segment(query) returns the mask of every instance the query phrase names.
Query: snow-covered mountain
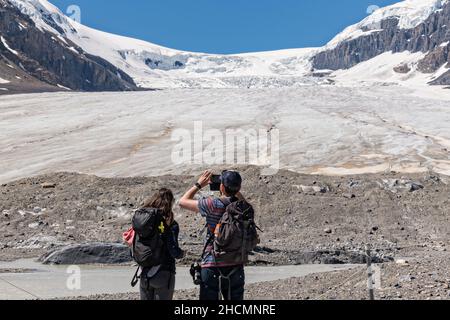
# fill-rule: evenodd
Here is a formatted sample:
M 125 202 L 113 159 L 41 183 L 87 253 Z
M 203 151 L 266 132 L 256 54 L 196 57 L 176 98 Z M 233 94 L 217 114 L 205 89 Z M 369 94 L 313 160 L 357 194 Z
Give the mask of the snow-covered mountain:
M 27 28 L 20 27 L 21 21 L 17 21 L 19 30 L 11 37 L 9 30 L 2 29 L 13 27 L 3 25 L 1 30 L 0 56 L 3 52 L 10 56 L 15 52 L 19 55 L 29 55 L 15 40 L 20 33 L 28 33 L 32 27 L 50 36 L 55 45 L 63 47 L 65 51 L 91 60 L 93 64 L 107 70 L 109 84 L 102 89 L 135 89 L 134 85 L 143 88 L 164 88 L 185 87 L 189 88 L 222 87 L 271 87 L 300 86 L 313 83 L 330 84 L 342 81 L 379 81 L 384 82 L 450 84 L 448 68 L 450 41 L 447 24 L 450 28 L 450 3 L 446 0 L 406 0 L 394 5 L 377 10 L 363 21 L 346 29 L 323 47 L 285 50 L 269 52 L 228 55 L 218 55 L 181 51 L 163 47 L 147 42 L 107 33 L 84 26 L 65 16 L 61 11 L 46 0 L 0 0 L 1 6 L 13 5 L 35 25 Z M 82 86 L 67 81 L 61 85 L 77 90 L 87 90 Z M 40 80 L 55 84 L 38 75 L 33 75 Z M 13 80 L 0 73 L 6 82 Z M 92 77 L 97 72 L 87 72 Z
M 280 86 L 308 83 L 312 81 L 305 76 L 311 71 L 311 57 L 316 49 L 299 49 L 253 54 L 231 55 L 214 55 L 181 51 L 162 47 L 151 43 L 99 31 L 80 24 L 63 15 L 60 10 L 45 0 L 7 0 L 18 8 L 35 22 L 37 28 L 53 33 L 59 39 L 67 39 L 85 52 L 103 58 L 133 78 L 137 85 L 147 88 L 184 87 L 203 87 Z
M 0 77 L 9 82 L 1 86 L 3 92 L 11 93 L 56 90 L 67 88 L 86 91 L 123 90 L 136 90 L 137 88 L 132 78 L 109 62 L 97 55 L 92 55 L 82 50 L 79 46 L 63 35 L 64 31 L 56 24 L 60 13 L 54 15 L 48 10 L 54 8 L 46 1 L 18 1 L 0 0 Z M 44 3 L 49 8 L 43 7 Z M 66 20 L 61 20 L 62 25 Z
M 381 81 L 395 81 L 403 83 L 426 83 L 440 85 L 450 85 L 450 73 L 448 68 L 450 43 L 450 2 L 446 0 L 406 0 L 393 5 L 377 10 L 370 16 L 361 22 L 346 29 L 318 52 L 313 58 L 313 67 L 319 69 L 350 70 L 336 73 L 361 80 L 374 79 Z
M 342 43 L 362 36 L 381 31 L 383 29 L 381 25 L 383 21 L 394 18 L 394 19 L 398 20 L 398 29 L 411 29 L 416 27 L 425 21 L 435 12 L 442 9 L 446 1 L 440 0 L 405 0 L 384 8 L 378 9 L 374 9 L 373 13 L 359 23 L 348 27 L 334 38 L 327 44 L 326 49 L 332 49 Z

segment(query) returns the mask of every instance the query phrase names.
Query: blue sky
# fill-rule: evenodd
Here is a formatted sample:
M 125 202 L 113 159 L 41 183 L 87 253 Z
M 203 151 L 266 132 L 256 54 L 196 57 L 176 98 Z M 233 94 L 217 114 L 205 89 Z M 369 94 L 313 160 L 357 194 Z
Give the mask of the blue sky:
M 316 46 L 321 46 L 348 25 L 355 23 L 367 16 L 367 8 L 372 5 L 385 6 L 399 1 L 396 0 L 126 0 L 49 0 L 65 12 L 68 6 L 74 4 L 81 8 L 81 18 L 83 24 L 105 31 L 137 38 L 176 49 L 212 53 L 236 53 Z

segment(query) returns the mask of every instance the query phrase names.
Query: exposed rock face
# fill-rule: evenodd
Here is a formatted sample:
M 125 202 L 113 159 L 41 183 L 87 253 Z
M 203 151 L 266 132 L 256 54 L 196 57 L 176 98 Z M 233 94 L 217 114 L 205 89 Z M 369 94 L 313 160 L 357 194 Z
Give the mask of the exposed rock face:
M 406 64 L 402 64 L 400 65 L 399 65 L 395 67 L 394 66 L 394 70 L 395 72 L 405 74 L 410 72 L 411 70 L 411 68 Z
M 124 245 L 113 243 L 90 243 L 88 244 L 73 245 L 51 251 L 40 258 L 40 261 L 45 264 L 67 265 L 86 264 L 117 264 L 131 262 L 132 260 L 130 253 L 130 249 Z
M 73 90 L 92 91 L 120 91 L 137 89 L 133 79 L 125 73 L 102 58 L 90 55 L 68 40 L 57 36 L 47 31 L 38 29 L 34 22 L 6 0 L 0 0 L 0 35 L 2 39 L 0 43 L 0 63 L 7 64 L 22 70 L 31 77 L 53 86 L 63 86 Z M 16 78 L 6 79 L 15 82 Z M 51 23 L 51 15 L 47 21 Z
M 371 59 L 383 53 L 390 51 L 396 53 L 406 51 L 427 53 L 426 57 L 418 64 L 418 70 L 425 73 L 431 73 L 436 71 L 441 67 L 450 61 L 449 51 L 450 47 L 450 2 L 447 2 L 442 9 L 435 12 L 424 22 L 412 29 L 402 29 L 398 27 L 399 22 L 398 18 L 391 18 L 381 21 L 380 31 L 375 31 L 351 40 L 341 43 L 333 49 L 327 50 L 319 53 L 313 59 L 313 66 L 317 69 L 329 69 L 334 70 L 351 68 L 357 64 Z M 431 84 L 450 84 L 450 70 L 432 82 Z

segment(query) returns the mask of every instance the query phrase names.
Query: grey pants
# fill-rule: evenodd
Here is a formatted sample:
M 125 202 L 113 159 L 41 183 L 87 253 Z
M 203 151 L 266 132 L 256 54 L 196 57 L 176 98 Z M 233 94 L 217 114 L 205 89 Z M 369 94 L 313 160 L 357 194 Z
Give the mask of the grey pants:
M 140 286 L 140 294 L 141 300 L 173 300 L 173 296 L 175 287 L 175 274 L 168 271 L 159 271 L 157 274 L 150 278 L 149 278 L 144 274 L 141 275 Z

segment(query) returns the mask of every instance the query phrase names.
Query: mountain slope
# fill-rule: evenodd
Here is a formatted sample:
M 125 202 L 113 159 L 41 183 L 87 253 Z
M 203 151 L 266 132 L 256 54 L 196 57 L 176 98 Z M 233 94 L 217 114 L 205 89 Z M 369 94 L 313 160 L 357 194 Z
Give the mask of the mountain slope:
M 31 18 L 9 2 L 5 0 L 0 0 L 0 70 L 3 70 L 1 76 L 7 80 L 9 85 L 2 85 L 6 90 L 22 85 L 22 91 L 47 90 L 55 87 L 86 91 L 123 90 L 132 90 L 137 88 L 131 78 L 123 72 L 102 58 L 85 52 L 69 40 L 55 35 L 47 30 L 39 28 Z M 27 81 L 19 81 L 27 77 Z
M 430 77 L 430 84 L 450 85 L 448 70 L 442 74 L 440 69 L 450 61 L 449 53 L 450 45 L 450 3 L 446 0 L 408 0 L 379 10 L 360 23 L 349 27 L 336 37 L 313 58 L 313 67 L 320 69 L 328 69 L 335 70 L 352 68 L 362 62 L 367 61 L 387 52 L 396 53 L 406 52 L 413 53 L 424 53 L 418 60 L 407 63 L 399 63 L 398 68 L 398 73 L 410 73 L 414 69 L 422 73 L 432 74 L 439 71 L 439 76 Z
M 219 55 L 189 52 L 171 49 L 143 41 L 107 33 L 84 26 L 66 17 L 61 11 L 46 0 L 0 0 L 13 6 L 25 17 L 34 24 L 36 30 L 51 37 L 58 47 L 72 57 L 100 67 L 86 74 L 73 74 L 74 69 L 69 67 L 70 73 L 65 75 L 63 68 L 54 66 L 51 59 L 45 60 L 46 70 L 52 65 L 51 74 L 59 74 L 59 79 L 34 73 L 30 75 L 44 82 L 82 90 L 135 90 L 134 84 L 142 88 L 235 88 L 303 86 L 309 84 L 331 84 L 338 82 L 367 80 L 381 82 L 410 83 L 412 79 L 422 85 L 431 84 L 450 85 L 450 74 L 446 66 L 449 61 L 450 37 L 446 27 L 450 25 L 450 2 L 446 0 L 406 0 L 378 10 L 358 24 L 349 27 L 339 34 L 324 47 L 229 55 Z M 20 45 L 14 37 L 6 40 L 14 52 Z M 10 57 L 14 55 L 7 45 L 3 45 L 4 56 Z M 0 31 L 4 34 L 4 28 L 15 27 L 2 25 Z M 352 69 L 365 62 L 365 66 L 358 69 Z M 361 73 L 362 68 L 370 73 Z M 23 47 L 25 51 L 35 49 Z M 55 64 L 62 63 L 60 58 Z M 74 70 L 85 70 L 78 67 Z
M 63 15 L 60 10 L 45 0 L 8 0 L 32 19 L 39 28 L 55 34 L 59 38 L 68 39 L 86 52 L 103 58 L 132 77 L 139 86 L 148 88 L 183 87 L 225 87 L 280 86 L 310 83 L 312 79 L 306 77 L 311 71 L 311 57 L 317 49 L 298 49 L 252 54 L 228 55 L 218 55 L 188 52 L 166 48 L 143 41 L 98 31 L 80 24 Z

